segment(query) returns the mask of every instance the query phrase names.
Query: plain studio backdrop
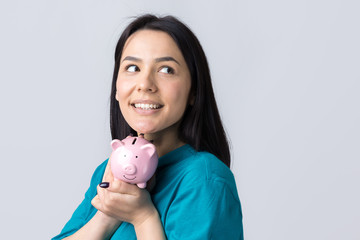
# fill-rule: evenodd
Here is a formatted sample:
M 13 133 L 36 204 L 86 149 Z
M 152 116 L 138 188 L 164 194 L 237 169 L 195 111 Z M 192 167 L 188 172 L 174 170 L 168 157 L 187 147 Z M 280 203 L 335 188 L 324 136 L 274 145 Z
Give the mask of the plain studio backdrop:
M 134 16 L 144 13 L 171 14 L 180 18 L 195 32 L 203 46 L 208 58 L 219 108 L 232 146 L 232 170 L 235 176 L 243 210 L 245 240 L 353 240 L 360 239 L 360 151 L 360 115 L 359 110 L 360 94 L 360 3 L 355 0 L 298 0 L 180 1 L 149 1 L 81 0 L 75 1 L 15 0 L 0 2 L 0 57 L 1 165 L 0 180 L 2 184 L 0 211 L 1 239 L 49 239 L 60 231 L 84 196 L 94 169 L 110 155 L 109 98 L 115 44 L 121 32 Z

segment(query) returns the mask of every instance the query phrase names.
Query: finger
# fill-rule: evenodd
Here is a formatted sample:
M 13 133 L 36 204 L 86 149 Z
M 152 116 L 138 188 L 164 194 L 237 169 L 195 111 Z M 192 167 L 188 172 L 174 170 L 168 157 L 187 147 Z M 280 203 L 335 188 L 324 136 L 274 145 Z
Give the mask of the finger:
M 106 190 L 107 190 L 111 192 L 125 194 L 133 195 L 137 195 L 140 189 L 136 186 L 138 185 L 131 184 L 117 179 L 113 179 L 115 180 L 111 182 L 109 186 Z
M 106 166 L 102 180 L 104 182 L 108 182 L 108 178 L 109 166 L 109 161 L 108 164 Z
M 98 195 L 97 195 L 92 199 L 91 203 L 95 208 L 99 210 L 102 209 L 102 204 L 100 199 Z
M 100 201 L 104 201 L 105 196 L 105 192 L 106 192 L 104 188 L 100 187 L 100 185 L 98 185 L 97 188 L 97 194 L 99 198 Z
M 103 188 L 99 185 L 97 186 L 98 196 L 97 194 L 98 198 L 96 199 L 95 200 L 96 208 L 104 213 L 109 214 L 111 215 L 109 211 L 110 208 L 111 210 L 112 203 L 114 200 L 120 197 L 121 197 L 120 194 L 113 193 L 107 190 L 107 188 Z
M 111 170 L 111 162 L 109 157 L 107 168 L 108 166 L 108 174 L 107 172 L 108 176 L 112 179 L 111 180 L 114 178 L 113 174 Z
M 112 173 L 110 163 L 110 159 L 109 159 L 105 170 L 103 178 L 103 182 L 109 182 L 113 181 L 114 178 Z

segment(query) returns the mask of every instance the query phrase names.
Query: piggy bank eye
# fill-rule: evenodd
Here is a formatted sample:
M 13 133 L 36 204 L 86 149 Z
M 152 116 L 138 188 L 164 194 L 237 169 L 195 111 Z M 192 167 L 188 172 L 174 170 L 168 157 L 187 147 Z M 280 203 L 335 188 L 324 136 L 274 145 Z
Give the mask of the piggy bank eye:
M 135 157 L 138 158 L 138 156 Z
M 126 157 L 126 155 L 123 156 Z

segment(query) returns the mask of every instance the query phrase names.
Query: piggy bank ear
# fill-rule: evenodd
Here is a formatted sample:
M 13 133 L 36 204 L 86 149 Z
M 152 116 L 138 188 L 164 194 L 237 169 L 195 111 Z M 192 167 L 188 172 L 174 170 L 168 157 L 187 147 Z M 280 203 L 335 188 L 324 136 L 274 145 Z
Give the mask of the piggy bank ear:
M 113 150 L 115 150 L 121 146 L 125 145 L 124 144 L 124 143 L 117 139 L 115 139 L 111 142 L 111 146 Z
M 156 150 L 154 145 L 149 143 L 150 144 L 146 144 L 140 147 L 140 149 L 144 151 L 150 156 L 152 156 L 155 152 Z

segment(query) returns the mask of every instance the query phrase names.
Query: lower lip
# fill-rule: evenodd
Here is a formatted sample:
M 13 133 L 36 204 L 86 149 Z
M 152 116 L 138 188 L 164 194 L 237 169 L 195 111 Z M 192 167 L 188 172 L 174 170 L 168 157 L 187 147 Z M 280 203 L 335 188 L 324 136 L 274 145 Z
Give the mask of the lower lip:
M 156 113 L 160 111 L 162 109 L 160 108 L 156 109 L 152 109 L 146 110 L 141 108 L 137 108 L 134 106 L 131 107 L 136 111 L 134 112 L 136 112 L 141 115 L 151 115 Z

